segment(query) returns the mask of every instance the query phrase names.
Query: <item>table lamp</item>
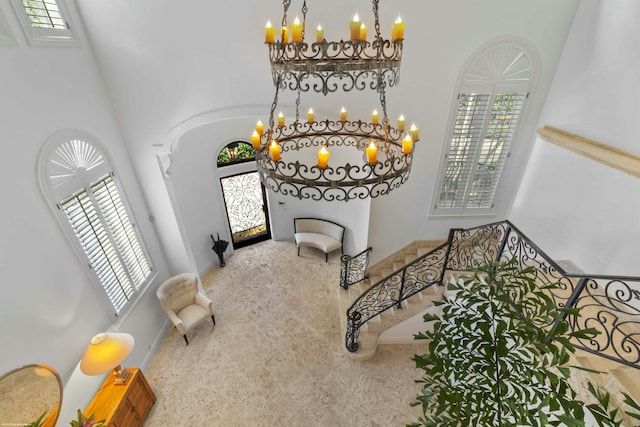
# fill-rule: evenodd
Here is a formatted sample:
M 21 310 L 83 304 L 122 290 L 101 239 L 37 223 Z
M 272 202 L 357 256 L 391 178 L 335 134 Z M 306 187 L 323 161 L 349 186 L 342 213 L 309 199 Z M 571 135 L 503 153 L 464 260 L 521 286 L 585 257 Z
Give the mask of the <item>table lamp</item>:
M 134 344 L 134 339 L 130 334 L 124 333 L 101 333 L 93 337 L 82 358 L 80 364 L 80 368 L 83 373 L 87 375 L 98 375 L 113 369 L 113 374 L 115 378 L 114 384 L 126 384 L 131 372 L 125 370 L 120 363 L 129 355 L 133 348 Z

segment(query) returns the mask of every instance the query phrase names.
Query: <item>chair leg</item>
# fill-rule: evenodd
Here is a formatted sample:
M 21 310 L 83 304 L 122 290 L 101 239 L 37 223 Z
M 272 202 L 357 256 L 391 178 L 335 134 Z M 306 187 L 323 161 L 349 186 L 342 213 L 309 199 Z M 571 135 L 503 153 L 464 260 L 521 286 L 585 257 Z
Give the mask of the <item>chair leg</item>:
M 328 253 L 325 253 L 325 261 L 327 264 L 328 260 Z
M 297 256 L 299 256 L 300 248 L 298 245 L 297 250 Z
M 188 341 L 186 334 L 184 335 L 183 336 L 184 340 L 185 340 L 187 346 L 189 344 Z
M 214 315 L 212 313 L 211 317 L 214 325 L 215 327 L 215 323 L 216 324 Z

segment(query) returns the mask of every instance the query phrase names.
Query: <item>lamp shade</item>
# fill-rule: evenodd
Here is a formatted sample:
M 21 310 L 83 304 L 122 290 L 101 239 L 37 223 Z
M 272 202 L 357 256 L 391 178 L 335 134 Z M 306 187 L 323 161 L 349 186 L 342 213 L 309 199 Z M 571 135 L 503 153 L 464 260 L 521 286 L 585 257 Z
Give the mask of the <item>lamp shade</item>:
M 93 337 L 82 358 L 80 364 L 80 368 L 83 373 L 89 375 L 98 375 L 106 372 L 116 367 L 129 355 L 133 348 L 134 344 L 134 338 L 130 334 L 124 333 L 101 333 Z

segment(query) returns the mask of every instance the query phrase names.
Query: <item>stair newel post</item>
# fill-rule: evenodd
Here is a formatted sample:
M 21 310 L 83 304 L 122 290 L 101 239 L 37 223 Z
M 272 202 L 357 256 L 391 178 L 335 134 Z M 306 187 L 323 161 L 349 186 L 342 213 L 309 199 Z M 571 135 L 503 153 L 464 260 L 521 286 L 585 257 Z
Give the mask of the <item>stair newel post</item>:
M 440 286 L 444 285 L 444 279 L 445 273 L 448 267 L 449 261 L 450 256 L 455 233 L 459 232 L 463 230 L 462 228 L 451 228 L 447 240 L 447 247 L 442 270 L 440 276 L 440 277 L 438 282 Z
M 346 339 L 346 347 L 349 352 L 355 352 L 358 350 L 358 346 L 359 322 L 362 316 L 358 310 L 348 313 Z
M 347 281 L 349 276 L 349 267 L 350 263 L 349 262 L 351 258 L 350 256 L 345 254 L 341 256 L 341 270 L 340 285 L 344 290 L 348 289 L 348 285 Z

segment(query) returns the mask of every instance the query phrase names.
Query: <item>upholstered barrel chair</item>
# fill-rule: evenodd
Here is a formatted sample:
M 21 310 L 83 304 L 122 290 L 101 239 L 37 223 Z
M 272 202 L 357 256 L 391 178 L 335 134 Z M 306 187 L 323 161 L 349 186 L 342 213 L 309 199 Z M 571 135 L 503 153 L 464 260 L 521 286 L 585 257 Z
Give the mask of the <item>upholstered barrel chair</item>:
M 183 336 L 186 343 L 188 345 L 187 333 L 204 320 L 210 316 L 215 326 L 215 319 L 212 306 L 212 301 L 201 292 L 198 287 L 198 278 L 195 274 L 189 273 L 184 273 L 179 275 L 172 277 L 159 286 L 156 293 L 162 307 L 174 325 Z

